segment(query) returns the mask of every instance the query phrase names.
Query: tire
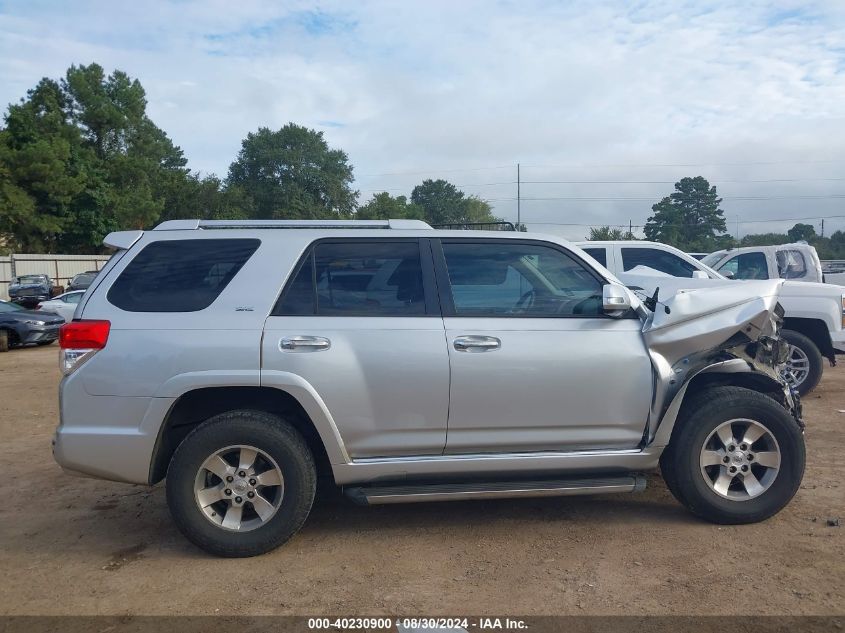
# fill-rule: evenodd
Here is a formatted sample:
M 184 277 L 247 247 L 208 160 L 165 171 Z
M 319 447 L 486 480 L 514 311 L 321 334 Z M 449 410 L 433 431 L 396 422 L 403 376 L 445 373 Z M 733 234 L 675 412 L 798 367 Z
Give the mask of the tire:
M 802 480 L 805 464 L 805 448 L 803 435 L 795 420 L 779 403 L 764 394 L 740 387 L 715 387 L 702 391 L 685 404 L 674 429 L 670 443 L 660 459 L 661 471 L 669 489 L 675 498 L 697 516 L 717 524 L 742 524 L 762 521 L 779 512 L 792 499 Z M 729 464 L 723 464 L 724 455 L 713 449 L 723 446 L 716 432 L 730 421 L 744 418 L 750 423 L 738 422 L 726 427 L 733 430 L 735 452 L 728 454 Z M 714 485 L 720 476 L 731 477 L 728 471 L 732 466 L 736 471 L 729 487 Z M 747 446 L 741 442 L 753 425 L 753 434 L 766 431 Z M 775 453 L 779 453 L 779 464 L 774 469 L 754 460 L 761 459 L 771 464 Z M 756 488 L 750 478 L 747 484 L 741 469 L 747 468 L 761 488 Z M 701 459 L 719 456 L 718 463 L 703 467 Z M 738 454 L 751 455 L 751 460 L 740 461 Z
M 805 335 L 793 330 L 783 329 L 780 336 L 792 346 L 799 349 L 797 354 L 793 351 L 788 362 L 787 369 L 782 376 L 803 396 L 809 393 L 818 385 L 823 373 L 823 358 L 819 349 L 813 341 Z M 791 378 L 790 372 L 800 373 L 801 378 L 798 382 Z M 801 363 L 800 368 L 793 365 L 796 361 Z
M 9 336 L 8 332 L 4 330 L 0 330 L 0 353 L 8 352 L 9 348 Z
M 175 451 L 168 468 L 166 484 L 167 502 L 176 525 L 188 540 L 207 552 L 224 557 L 248 557 L 263 554 L 281 545 L 300 529 L 309 514 L 316 490 L 316 469 L 312 454 L 301 434 L 287 420 L 262 411 L 238 410 L 214 416 L 191 431 Z M 218 464 L 212 468 L 221 469 L 214 455 L 227 450 L 233 451 L 222 455 L 232 469 L 220 473 L 233 478 L 230 484 L 203 467 L 209 464 Z M 244 457 L 241 449 L 230 447 L 242 447 L 246 451 L 257 449 L 259 457 L 255 459 L 254 472 L 233 467 Z M 282 485 L 261 486 L 260 477 L 279 470 Z M 234 512 L 239 527 L 223 527 L 238 499 L 242 499 L 241 513 Z M 203 509 L 197 496 L 207 491 L 221 499 Z M 266 520 L 259 516 L 257 503 L 260 498 L 263 509 L 275 504 L 276 509 Z M 248 482 L 257 483 L 255 488 L 247 487 Z M 247 499 L 247 494 L 252 494 L 253 502 Z M 247 476 L 241 479 L 240 472 Z

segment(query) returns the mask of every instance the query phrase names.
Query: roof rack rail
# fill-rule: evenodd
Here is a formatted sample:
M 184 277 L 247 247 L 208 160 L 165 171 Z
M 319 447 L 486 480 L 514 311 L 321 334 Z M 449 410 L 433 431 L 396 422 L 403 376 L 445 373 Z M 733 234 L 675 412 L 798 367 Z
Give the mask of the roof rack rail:
M 504 231 L 517 231 L 516 227 L 512 222 L 504 221 L 496 222 L 467 222 L 436 224 L 431 227 L 435 229 L 454 230 L 481 230 Z
M 158 225 L 152 230 L 161 231 L 207 229 L 239 229 L 252 228 L 285 229 L 323 229 L 330 228 L 415 230 L 422 229 L 432 229 L 430 225 L 421 220 L 401 219 L 377 220 L 207 220 L 191 219 L 189 220 L 169 220 Z

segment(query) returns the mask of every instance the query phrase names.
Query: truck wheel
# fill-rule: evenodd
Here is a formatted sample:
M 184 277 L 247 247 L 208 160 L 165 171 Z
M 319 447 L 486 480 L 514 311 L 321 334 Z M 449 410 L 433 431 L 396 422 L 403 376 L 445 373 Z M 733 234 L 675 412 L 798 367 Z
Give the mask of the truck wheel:
M 818 348 L 812 340 L 803 334 L 793 330 L 783 329 L 780 336 L 791 345 L 790 355 L 782 374 L 783 378 L 802 396 L 809 394 L 818 384 L 823 374 L 823 358 Z
M 797 423 L 784 408 L 773 399 L 761 393 L 739 387 L 713 387 L 700 393 L 684 406 L 676 425 L 669 445 L 661 457 L 661 471 L 672 494 L 693 513 L 711 522 L 723 524 L 741 524 L 762 521 L 774 515 L 788 503 L 797 491 L 802 479 L 805 465 L 805 448 L 803 435 Z
M 0 330 L 0 353 L 9 351 L 9 337 L 8 332 L 4 330 Z
M 281 417 L 260 411 L 237 410 L 212 417 L 189 433 L 176 450 L 168 468 L 166 486 L 168 506 L 178 528 L 192 542 L 209 553 L 226 557 L 247 557 L 261 554 L 278 547 L 298 531 L 309 514 L 316 490 L 316 469 L 311 451 L 298 431 Z

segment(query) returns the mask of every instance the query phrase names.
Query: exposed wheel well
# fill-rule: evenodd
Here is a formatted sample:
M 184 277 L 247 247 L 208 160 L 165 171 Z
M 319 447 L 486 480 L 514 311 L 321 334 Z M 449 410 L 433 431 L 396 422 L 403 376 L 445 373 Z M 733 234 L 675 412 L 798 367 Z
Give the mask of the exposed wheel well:
M 749 372 L 727 373 L 708 372 L 696 375 L 691 380 L 686 390 L 682 407 L 695 400 L 695 396 L 708 388 L 722 386 L 742 387 L 768 395 L 783 405 L 784 396 L 781 385 L 773 379 L 763 374 Z
M 9 346 L 16 345 L 19 343 L 19 337 L 16 330 L 12 328 L 0 326 L 0 330 L 7 332 Z
M 169 463 L 176 448 L 192 429 L 212 416 L 229 411 L 240 409 L 258 410 L 282 416 L 302 434 L 313 454 L 319 478 L 332 476 L 331 465 L 320 437 L 312 421 L 298 401 L 285 391 L 270 387 L 213 387 L 193 390 L 182 395 L 172 406 L 160 429 L 150 469 L 150 484 L 156 483 L 165 477 Z
M 805 318 L 785 317 L 783 328 L 792 330 L 805 335 L 816 345 L 823 356 L 827 358 L 833 363 L 835 362 L 835 353 L 827 326 L 822 320 Z

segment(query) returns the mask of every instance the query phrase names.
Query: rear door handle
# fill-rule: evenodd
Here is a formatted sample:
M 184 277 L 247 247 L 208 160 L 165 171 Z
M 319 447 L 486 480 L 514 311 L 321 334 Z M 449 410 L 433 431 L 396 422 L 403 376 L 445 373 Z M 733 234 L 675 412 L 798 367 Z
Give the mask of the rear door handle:
M 470 335 L 456 337 L 453 342 L 453 346 L 457 351 L 476 352 L 492 351 L 501 348 L 501 343 L 500 339 L 490 336 Z
M 280 340 L 279 346 L 282 351 L 305 352 L 310 352 L 326 350 L 330 348 L 331 344 L 329 339 L 325 337 L 298 335 L 296 336 L 285 337 Z

